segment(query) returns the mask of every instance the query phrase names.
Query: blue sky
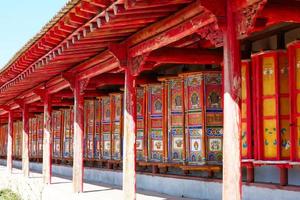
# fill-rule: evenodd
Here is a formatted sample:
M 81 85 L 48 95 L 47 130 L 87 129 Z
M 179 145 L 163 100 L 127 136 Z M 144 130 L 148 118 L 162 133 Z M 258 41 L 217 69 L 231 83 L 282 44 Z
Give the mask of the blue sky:
M 40 31 L 44 24 L 46 24 L 65 4 L 68 0 L 9 0 L 5 1 L 1 1 L 0 12 L 0 68 L 2 68 L 19 49 L 31 38 Z

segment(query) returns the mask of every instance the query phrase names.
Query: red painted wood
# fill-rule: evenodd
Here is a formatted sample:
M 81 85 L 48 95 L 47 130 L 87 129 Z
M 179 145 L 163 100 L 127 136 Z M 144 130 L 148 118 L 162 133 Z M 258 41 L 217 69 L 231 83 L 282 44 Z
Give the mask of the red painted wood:
M 22 168 L 24 176 L 27 177 L 29 176 L 29 105 L 24 103 L 22 113 L 23 120 L 22 135 L 23 133 L 22 152 Z
M 152 7 L 167 6 L 168 6 L 181 3 L 188 3 L 192 1 L 190 0 L 153 0 L 149 1 L 131 0 L 125 0 L 125 8 L 128 9 L 139 9 Z
M 12 162 L 13 140 L 13 111 L 10 111 L 9 109 L 8 114 L 8 129 L 7 146 L 7 168 L 9 173 L 12 173 Z
M 151 52 L 149 56 L 147 57 L 147 61 L 157 62 L 158 63 L 191 64 L 219 64 L 224 61 L 223 60 L 223 56 L 221 51 L 215 50 L 190 49 L 184 48 L 163 48 L 156 51 Z
M 83 175 L 84 171 L 83 160 L 83 146 L 84 124 L 84 99 L 83 92 L 81 87 L 81 83 L 79 80 L 75 80 L 75 87 L 73 88 L 74 96 L 74 126 L 73 147 L 73 192 L 78 193 L 83 192 Z
M 288 168 L 284 167 L 280 167 L 279 170 L 280 168 L 280 184 L 281 186 L 285 186 L 288 185 Z
M 129 53 L 130 57 L 135 57 L 154 50 L 172 43 L 189 35 L 190 35 L 195 32 L 199 29 L 204 27 L 209 24 L 215 22 L 215 17 L 208 12 L 203 12 L 190 19 L 183 22 L 183 23 L 176 26 L 170 29 L 139 44 L 134 46 L 135 47 L 130 48 Z
M 298 161 L 300 160 L 299 153 L 299 148 L 297 143 L 299 136 L 299 128 L 297 120 L 300 116 L 298 111 L 297 110 L 299 109 L 299 105 L 297 105 L 297 96 L 298 96 L 300 92 L 297 88 L 297 82 L 300 80 L 297 80 L 297 70 L 299 67 L 299 63 L 297 57 L 297 51 L 299 51 L 300 45 L 300 44 L 299 40 L 298 40 L 288 44 L 288 50 L 289 72 L 289 79 L 290 97 L 291 95 L 290 102 L 290 108 L 291 114 L 290 112 L 291 132 L 291 160 L 294 161 Z
M 253 166 L 249 166 L 245 169 L 247 169 L 247 178 L 246 182 L 249 183 L 253 183 L 254 181 L 254 167 Z
M 298 3 L 293 4 L 293 2 L 285 3 L 287 2 L 281 2 L 283 3 L 278 3 L 270 4 L 272 3 L 266 4 L 266 5 L 261 14 L 263 17 L 267 18 L 267 25 L 265 26 L 286 22 L 300 23 L 300 17 L 298 14 L 300 7 Z
M 242 199 L 241 188 L 241 160 L 240 139 L 241 127 L 240 104 L 241 76 L 240 46 L 237 40 L 237 31 L 236 20 L 234 12 L 235 6 L 233 1 L 227 0 L 226 3 L 227 7 L 226 12 L 227 16 L 226 19 L 227 23 L 224 32 L 224 103 L 224 120 L 223 153 L 223 194 L 222 196 L 223 200 L 238 200 Z
M 252 108 L 252 97 L 251 88 L 252 90 L 251 84 L 252 84 L 251 80 L 252 76 L 251 72 L 251 64 L 250 60 L 242 60 L 242 65 L 245 65 L 245 71 L 246 95 L 246 99 L 241 102 L 246 104 L 246 119 L 242 119 L 244 118 L 240 119 L 244 122 L 244 120 L 247 124 L 246 131 L 247 133 L 245 137 L 247 137 L 247 156 L 243 157 L 243 159 L 252 159 L 253 157 L 253 142 L 252 142 L 254 138 L 253 139 L 252 122 L 253 111 Z
M 51 141 L 52 135 L 52 129 L 51 131 L 52 119 L 51 114 L 52 112 L 51 97 L 49 93 L 45 93 L 44 98 L 44 129 L 43 148 L 43 178 L 44 184 L 51 184 L 52 168 L 52 139 Z
M 123 157 L 123 189 L 124 199 L 136 199 L 136 173 L 135 169 L 136 151 L 135 152 L 136 146 L 136 134 L 135 136 L 136 130 L 136 78 L 131 74 L 129 70 L 126 70 L 125 75 L 125 92 L 124 96 L 125 100 L 124 99 L 125 104 L 124 109 L 124 133 L 123 150 L 124 148 Z

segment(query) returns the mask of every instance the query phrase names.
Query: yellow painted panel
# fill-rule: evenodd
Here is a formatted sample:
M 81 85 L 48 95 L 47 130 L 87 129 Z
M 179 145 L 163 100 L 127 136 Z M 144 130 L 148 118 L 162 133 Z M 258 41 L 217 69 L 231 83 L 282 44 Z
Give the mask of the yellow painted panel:
M 296 143 L 297 149 L 297 157 L 299 160 L 300 156 L 300 117 L 298 117 L 297 120 L 297 139 Z
M 285 97 L 281 97 L 280 100 L 280 115 L 289 115 L 290 113 L 290 107 L 289 98 Z
M 242 116 L 240 117 L 244 118 L 247 118 L 247 104 L 246 103 L 242 103 L 242 112 L 241 110 Z
M 275 93 L 275 62 L 273 57 L 263 57 L 262 77 L 263 85 L 263 95 L 274 95 Z
M 284 157 L 289 157 L 290 155 L 290 137 L 290 131 L 289 120 L 280 120 L 280 124 L 281 130 L 280 129 L 281 141 L 281 156 Z
M 296 83 L 297 81 L 296 85 L 297 89 L 300 89 L 300 48 L 297 48 L 296 51 Z
M 275 119 L 273 120 L 264 120 L 263 124 L 264 136 L 264 155 L 266 159 L 275 158 L 276 158 L 277 152 L 277 143 L 276 126 L 276 121 Z
M 264 99 L 263 102 L 263 116 L 275 116 L 276 114 L 276 102 L 275 98 L 271 99 Z
M 289 93 L 288 80 L 288 68 L 287 57 L 285 55 L 281 55 L 279 58 L 279 76 L 280 82 L 279 80 L 280 86 L 279 88 L 280 94 L 285 94 Z
M 247 64 L 243 63 L 245 64 L 242 64 L 241 72 L 242 76 L 242 98 L 244 101 L 247 97 L 247 91 L 246 84 L 247 86 L 246 79 L 246 68 Z
M 241 137 L 242 143 L 242 156 L 245 157 L 247 156 L 247 151 L 248 153 L 247 149 L 248 145 L 247 136 L 247 124 L 246 122 L 242 122 L 242 139 Z

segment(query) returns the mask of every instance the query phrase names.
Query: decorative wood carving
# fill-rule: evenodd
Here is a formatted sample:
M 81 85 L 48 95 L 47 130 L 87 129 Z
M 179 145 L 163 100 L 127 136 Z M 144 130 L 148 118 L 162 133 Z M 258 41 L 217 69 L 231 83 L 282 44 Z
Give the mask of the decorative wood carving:
M 267 1 L 268 0 L 258 0 L 252 4 L 245 7 L 238 11 L 237 16 L 237 21 L 238 37 L 241 38 L 246 37 L 250 31 L 254 29 L 255 27 L 255 22 L 257 18 L 259 12 L 261 12 L 265 5 Z
M 219 47 L 223 45 L 223 35 L 222 31 L 219 27 L 218 23 L 216 22 L 215 22 L 207 25 L 198 30 L 197 33 L 204 39 L 208 40 L 214 45 L 217 47 Z

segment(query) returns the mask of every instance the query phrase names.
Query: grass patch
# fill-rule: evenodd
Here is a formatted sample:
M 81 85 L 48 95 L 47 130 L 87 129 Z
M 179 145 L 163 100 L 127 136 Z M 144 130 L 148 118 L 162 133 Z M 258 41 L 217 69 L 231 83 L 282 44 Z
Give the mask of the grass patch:
M 7 189 L 2 189 L 4 190 L 0 190 L 0 200 L 21 200 L 20 196 L 12 191 L 13 190 Z

